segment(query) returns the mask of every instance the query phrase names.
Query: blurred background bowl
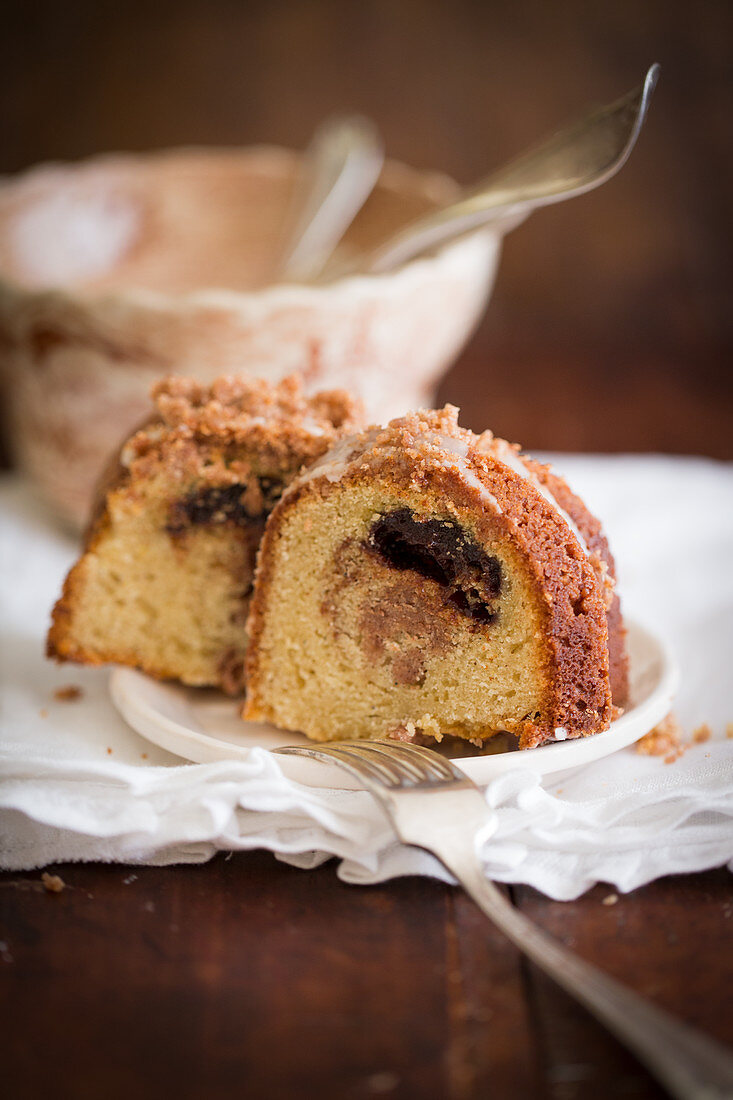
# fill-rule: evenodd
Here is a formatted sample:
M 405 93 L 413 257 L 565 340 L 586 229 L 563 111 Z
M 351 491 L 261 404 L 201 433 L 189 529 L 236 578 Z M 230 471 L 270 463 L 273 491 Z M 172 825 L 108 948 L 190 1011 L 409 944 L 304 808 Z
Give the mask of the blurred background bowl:
M 0 185 L 0 346 L 10 409 L 12 452 L 62 518 L 78 527 L 85 519 L 97 477 L 111 450 L 148 414 L 150 387 L 157 378 L 174 372 L 207 381 L 223 373 L 245 372 L 276 381 L 293 371 L 302 372 L 309 390 L 344 386 L 363 400 L 369 420 L 381 421 L 432 401 L 437 383 L 472 331 L 486 303 L 498 262 L 500 237 L 488 231 L 478 232 L 385 275 L 347 277 L 320 286 L 278 283 L 278 267 L 300 156 L 283 149 L 263 146 L 244 150 L 182 149 L 141 156 L 106 156 L 71 165 L 42 166 Z M 446 177 L 388 162 L 375 189 L 345 236 L 339 252 L 350 257 L 386 238 L 399 227 L 456 195 L 458 186 Z
M 662 75 L 640 140 L 623 172 L 596 192 L 542 211 L 506 239 L 491 305 L 438 387 L 437 400 L 461 405 L 461 423 L 522 442 L 529 450 L 692 453 L 724 459 L 733 457 L 733 311 L 733 239 L 729 182 L 733 174 L 731 127 L 733 5 L 701 0 L 693 6 L 678 0 L 615 0 L 614 4 L 588 5 L 587 0 L 487 2 L 483 0 L 365 0 L 355 5 L 336 0 L 159 0 L 132 0 L 112 6 L 89 0 L 60 5 L 57 0 L 4 0 L 0 43 L 0 180 L 49 161 L 74 162 L 110 150 L 148 151 L 183 146 L 256 146 L 266 142 L 303 149 L 320 121 L 335 111 L 368 115 L 380 128 L 388 153 L 406 164 L 437 169 L 468 186 L 592 103 L 605 103 L 634 86 L 652 61 L 661 62 Z M 118 218 L 110 246 L 126 232 L 124 211 Z M 0 463 L 11 461 L 0 439 Z

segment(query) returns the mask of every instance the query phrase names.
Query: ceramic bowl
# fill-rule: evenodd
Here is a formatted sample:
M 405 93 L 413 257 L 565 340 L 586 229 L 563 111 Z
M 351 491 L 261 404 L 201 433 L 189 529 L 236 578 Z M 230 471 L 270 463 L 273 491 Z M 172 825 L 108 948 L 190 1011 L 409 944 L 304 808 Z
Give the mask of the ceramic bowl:
M 279 148 L 258 147 L 240 151 L 187 149 L 141 156 L 113 155 L 73 165 L 44 166 L 0 184 L 0 355 L 11 415 L 11 439 L 15 456 L 64 519 L 77 526 L 85 519 L 96 479 L 111 450 L 148 414 L 150 386 L 163 375 L 174 373 L 210 380 L 221 374 L 244 372 L 277 380 L 294 371 L 302 372 L 309 390 L 345 386 L 363 399 L 370 420 L 382 421 L 430 402 L 434 388 L 473 328 L 488 298 L 499 257 L 500 235 L 483 230 L 384 275 L 346 277 L 320 286 L 277 283 L 277 267 L 298 169 L 299 155 Z M 455 196 L 458 185 L 445 177 L 388 162 L 374 192 L 344 238 L 342 253 L 351 255 L 382 240 L 400 226 Z

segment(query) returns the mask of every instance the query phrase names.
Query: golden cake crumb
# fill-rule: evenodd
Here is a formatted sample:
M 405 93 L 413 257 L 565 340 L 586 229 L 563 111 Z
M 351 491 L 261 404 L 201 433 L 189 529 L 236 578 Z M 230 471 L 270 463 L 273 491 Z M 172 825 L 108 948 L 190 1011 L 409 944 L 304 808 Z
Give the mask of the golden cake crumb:
M 64 881 L 60 876 L 50 874 L 47 872 L 43 872 L 41 876 L 41 881 L 44 888 L 47 892 L 55 893 L 59 893 L 65 889 L 66 885 Z
M 683 742 L 684 731 L 672 711 L 661 722 L 639 740 L 636 745 L 636 750 L 638 754 L 664 757 L 665 763 L 672 763 L 683 755 L 687 747 Z
M 58 687 L 54 692 L 54 700 L 62 702 L 69 702 L 76 701 L 83 696 L 83 691 L 80 686 L 73 684 Z
M 726 723 L 726 739 L 733 739 L 733 722 Z
M 674 763 L 693 745 L 707 743 L 713 736 L 711 725 L 706 722 L 702 723 L 693 730 L 690 740 L 685 740 L 684 730 L 671 711 L 656 727 L 638 741 L 636 747 L 637 752 L 644 755 L 664 756 L 664 763 Z M 728 723 L 726 730 L 726 737 L 733 738 L 733 723 Z
M 614 905 L 618 902 L 619 898 L 616 893 L 611 893 L 602 899 L 602 904 L 605 906 L 610 906 Z

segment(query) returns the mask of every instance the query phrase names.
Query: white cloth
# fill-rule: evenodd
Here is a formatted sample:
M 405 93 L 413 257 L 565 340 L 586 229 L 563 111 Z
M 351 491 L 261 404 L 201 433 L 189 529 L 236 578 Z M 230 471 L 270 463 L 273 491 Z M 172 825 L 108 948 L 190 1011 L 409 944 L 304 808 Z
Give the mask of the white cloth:
M 0 484 L 2 617 L 2 728 L 0 766 L 0 866 L 23 870 L 65 860 L 97 860 L 161 864 L 205 861 L 218 850 L 266 848 L 305 868 L 336 855 L 342 879 L 363 884 L 413 872 L 450 878 L 430 855 L 398 844 L 385 817 L 366 792 L 311 789 L 285 779 L 271 754 L 255 749 L 248 761 L 191 766 L 149 744 L 127 727 L 112 707 L 107 691 L 108 671 L 54 665 L 42 657 L 49 612 L 77 546 L 58 531 L 22 480 L 8 475 Z M 494 831 L 481 848 L 488 875 L 501 881 L 531 884 L 556 899 L 574 898 L 600 880 L 624 892 L 663 874 L 699 870 L 733 861 L 733 740 L 726 739 L 725 725 L 733 719 L 730 688 L 733 610 L 733 468 L 706 460 L 653 457 L 556 456 L 555 464 L 603 519 L 618 561 L 625 610 L 670 638 L 683 672 L 676 712 L 688 731 L 705 721 L 713 727 L 714 740 L 694 746 L 674 764 L 627 749 L 558 780 L 541 781 L 518 760 L 518 769 L 491 782 L 485 795 L 495 814 Z M 77 702 L 56 701 L 53 689 L 71 682 L 84 688 Z

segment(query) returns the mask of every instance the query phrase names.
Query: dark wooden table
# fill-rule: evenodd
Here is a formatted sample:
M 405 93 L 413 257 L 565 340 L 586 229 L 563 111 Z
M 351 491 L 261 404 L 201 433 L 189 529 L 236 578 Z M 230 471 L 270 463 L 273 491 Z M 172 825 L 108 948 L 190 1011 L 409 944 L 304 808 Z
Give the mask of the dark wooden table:
M 54 868 L 68 885 L 60 894 L 46 893 L 36 874 L 0 876 L 4 1091 L 15 1100 L 51 1095 L 63 1100 L 178 1098 L 366 1098 L 382 1096 L 426 1100 L 477 1100 L 481 1098 L 655 1098 L 664 1095 L 635 1060 L 585 1013 L 517 954 L 459 890 L 416 877 L 369 888 L 340 884 L 332 863 L 310 873 L 288 868 L 266 853 L 249 853 L 195 867 L 164 869 L 77 865 Z M 609 890 L 600 886 L 575 903 L 555 903 L 524 887 L 510 891 L 514 903 L 559 939 L 639 992 L 722 1040 L 733 1041 L 730 958 L 733 900 L 727 871 L 663 880 L 604 906 Z
M 320 117 L 337 107 L 363 110 L 379 121 L 391 155 L 471 181 L 544 133 L 589 100 L 607 100 L 632 86 L 652 59 L 664 70 L 646 132 L 625 171 L 602 191 L 541 213 L 509 239 L 489 314 L 441 389 L 441 398 L 465 406 L 464 423 L 519 440 L 531 449 L 656 450 L 731 457 L 731 292 L 730 141 L 732 8 L 715 0 L 548 4 L 543 0 L 408 0 L 345 4 L 336 0 L 166 0 L 109 5 L 5 0 L 0 38 L 0 172 L 13 172 L 39 160 L 76 158 L 106 149 L 265 141 L 302 146 Z M 342 885 L 331 864 L 311 873 L 289 869 L 264 852 L 159 870 L 86 865 L 54 868 L 68 884 L 58 895 L 44 892 L 37 873 L 0 875 L 3 1094 L 18 1100 L 49 1094 L 69 1100 L 191 1098 L 393 1097 L 427 1100 L 652 1098 L 662 1094 L 642 1068 L 579 1008 L 521 959 L 460 892 L 428 880 L 406 879 L 364 889 Z M 510 891 L 513 901 L 549 931 L 635 989 L 722 1040 L 733 1041 L 730 962 L 733 896 L 726 871 L 660 881 L 604 906 L 611 889 L 600 886 L 575 903 L 554 903 L 523 887 Z

